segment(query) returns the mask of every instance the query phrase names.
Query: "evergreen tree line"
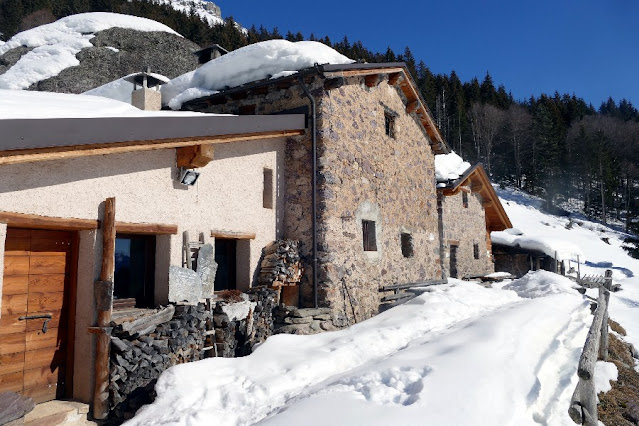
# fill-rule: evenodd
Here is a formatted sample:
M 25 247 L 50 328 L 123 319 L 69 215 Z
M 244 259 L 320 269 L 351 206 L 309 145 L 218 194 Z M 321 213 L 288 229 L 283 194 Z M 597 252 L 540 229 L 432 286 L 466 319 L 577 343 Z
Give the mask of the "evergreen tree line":
M 145 17 L 165 24 L 201 46 L 216 42 L 230 51 L 260 41 L 283 38 L 291 41 L 312 40 L 319 41 L 356 60 L 368 62 L 405 62 L 450 147 L 470 162 L 482 162 L 494 181 L 516 187 L 544 198 L 550 210 L 567 203 L 579 206 L 585 214 L 605 222 L 612 220 L 623 222 L 630 231 L 639 232 L 639 203 L 635 202 L 639 188 L 639 113 L 630 101 L 609 99 L 596 109 L 574 94 L 545 94 L 523 101 L 514 99 L 502 84 L 496 87 L 488 72 L 481 82 L 476 78 L 464 83 L 453 70 L 450 74 L 433 74 L 423 61 L 417 61 L 407 46 L 402 53 L 395 53 L 390 47 L 383 52 L 375 52 L 366 48 L 361 41 L 350 42 L 347 37 L 335 42 L 326 37 L 288 32 L 283 36 L 277 28 L 253 27 L 243 31 L 230 17 L 221 25 L 211 27 L 194 13 L 184 14 L 168 6 L 140 0 L 0 0 L 0 31 L 5 40 L 17 32 L 73 14 L 90 11 L 107 11 Z

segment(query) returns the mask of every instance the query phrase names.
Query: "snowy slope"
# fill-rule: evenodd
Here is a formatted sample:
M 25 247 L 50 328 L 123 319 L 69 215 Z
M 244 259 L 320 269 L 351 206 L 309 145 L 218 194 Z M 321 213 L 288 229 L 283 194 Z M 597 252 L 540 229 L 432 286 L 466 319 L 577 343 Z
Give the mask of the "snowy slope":
M 250 424 L 359 425 L 574 425 L 567 413 L 570 397 L 577 382 L 576 367 L 592 317 L 589 308 L 589 300 L 575 291 L 571 280 L 545 271 L 536 271 L 521 279 L 484 288 L 474 283 L 451 279 L 447 285 L 432 287 L 412 301 L 344 330 L 312 336 L 279 335 L 270 338 L 248 357 L 236 359 L 211 359 L 173 367 L 163 374 L 156 387 L 158 394 L 156 402 L 140 410 L 129 425 L 246 425 Z M 582 272 L 601 273 L 610 266 L 625 289 L 611 296 L 610 316 L 628 329 L 630 342 L 639 344 L 639 327 L 635 325 L 639 304 L 638 280 L 633 271 L 639 271 L 639 261 L 629 258 L 619 247 L 622 234 L 585 221 L 566 229 L 569 219 L 546 215 L 535 208 L 538 201 L 515 191 L 500 191 L 502 201 L 514 225 L 528 235 L 551 232 L 558 238 L 571 240 L 582 249 L 590 262 L 582 266 Z M 598 363 L 598 389 L 605 389 L 609 379 L 616 379 L 616 369 L 610 363 Z M 610 239 L 610 246 L 599 238 L 604 235 Z
M 192 11 L 204 21 L 208 23 L 211 26 L 224 24 L 224 20 L 221 15 L 221 11 L 219 7 L 212 2 L 204 0 L 148 0 L 152 3 L 169 5 L 174 9 L 188 15 Z
M 113 13 L 99 12 L 94 12 L 68 16 L 52 23 L 40 26 L 17 34 L 0 46 L 0 56 L 12 49 L 21 46 L 25 46 L 33 49 L 21 57 L 17 63 L 0 76 L 0 89 L 25 89 L 35 83 L 57 75 L 64 69 L 79 65 L 76 55 L 80 50 L 93 46 L 90 40 L 94 37 L 96 32 L 115 27 L 144 31 L 157 31 L 180 35 L 165 25 L 149 19 Z

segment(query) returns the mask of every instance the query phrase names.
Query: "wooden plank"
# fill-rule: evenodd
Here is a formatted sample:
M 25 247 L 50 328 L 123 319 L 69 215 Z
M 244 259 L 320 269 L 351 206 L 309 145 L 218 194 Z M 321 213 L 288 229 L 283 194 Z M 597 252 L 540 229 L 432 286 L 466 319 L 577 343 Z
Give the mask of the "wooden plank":
M 31 238 L 31 247 L 30 249 L 31 255 L 38 254 L 36 255 L 59 256 L 66 256 L 70 251 L 70 241 L 66 240 L 45 238 Z
M 17 315 L 2 315 L 0 318 L 0 339 L 2 339 L 2 336 L 8 334 L 20 333 L 24 333 L 26 329 L 26 322 L 18 319 L 21 315 L 19 314 Z
M 365 76 L 365 85 L 370 88 L 378 85 L 380 81 L 380 75 L 378 74 L 372 74 L 374 75 L 369 75 Z
M 388 84 L 392 86 L 394 86 L 398 84 L 403 78 L 403 70 L 401 71 L 390 73 L 388 79 Z
M 256 239 L 256 233 L 244 232 L 231 231 L 219 230 L 211 230 L 211 237 L 225 239 Z
M 42 275 L 31 275 L 28 279 L 28 288 L 29 292 L 40 293 L 63 292 L 65 288 L 65 280 L 66 278 L 64 274 L 44 274 Z
M 21 392 L 23 389 L 23 371 L 11 373 L 8 374 L 0 375 L 0 392 Z
M 7 239 L 14 238 L 30 238 L 32 233 L 30 229 L 10 228 L 8 228 L 7 231 L 6 237 Z
M 416 101 L 411 102 L 406 105 L 406 112 L 410 114 L 410 113 L 414 112 L 419 108 L 420 104 L 419 100 L 414 100 Z
M 66 270 L 66 257 L 64 256 L 41 255 L 37 254 L 30 257 L 29 268 L 29 275 L 50 274 L 64 274 Z
M 25 370 L 29 369 L 64 365 L 65 357 L 64 351 L 61 351 L 57 348 L 45 348 L 24 352 L 24 365 Z
M 47 322 L 47 328 L 52 329 L 59 328 L 60 321 L 62 320 L 61 315 L 61 311 L 47 310 L 48 311 L 36 312 L 29 312 L 30 315 L 47 314 L 52 314 L 52 319 Z M 40 331 L 42 330 L 45 319 L 30 319 L 23 322 L 26 322 L 26 331 Z
M 46 366 L 32 369 L 25 369 L 24 374 L 24 389 L 26 390 L 41 387 L 48 387 L 51 385 L 57 384 L 60 370 L 58 367 L 50 367 Z
M 28 294 L 17 294 L 15 295 L 6 295 L 2 297 L 2 308 L 1 315 L 23 315 L 27 313 L 27 308 Z
M 586 380 L 592 380 L 594 373 L 594 368 L 599 352 L 600 338 L 602 327 L 602 322 L 607 308 L 606 299 L 604 295 L 605 290 L 600 287 L 599 295 L 595 314 L 585 342 L 583 351 L 579 361 L 577 373 L 580 378 Z
M 4 263 L 4 276 L 11 275 L 28 275 L 29 271 L 29 256 L 5 256 Z
M 388 74 L 392 75 L 396 73 L 403 73 L 403 68 L 398 67 L 396 68 L 375 68 L 355 70 L 349 70 L 330 72 L 325 72 L 324 75 L 327 79 L 333 78 L 344 77 L 357 77 L 375 74 Z
M 122 222 L 115 222 L 115 228 L 117 233 L 124 233 L 144 235 L 175 235 L 178 231 L 178 226 L 171 224 L 136 223 Z
M 0 355 L 0 375 L 5 375 L 11 373 L 22 372 L 24 368 L 24 359 L 25 357 L 24 352 L 18 352 L 16 353 L 12 353 Z
M 48 385 L 25 390 L 21 393 L 23 396 L 32 398 L 35 403 L 38 404 L 56 399 L 57 395 L 57 382 L 52 384 Z M 64 421 L 64 416 L 58 420 L 57 420 L 57 416 L 54 421 L 60 421 L 60 422 Z
M 5 240 L 5 256 L 28 255 L 30 248 L 30 237 L 11 237 L 7 236 Z
M 97 229 L 99 226 L 99 221 L 96 220 L 52 217 L 30 214 L 0 211 L 0 223 L 6 223 L 9 227 L 20 228 L 49 229 L 66 230 L 84 230 Z
M 36 331 L 32 331 L 26 332 L 26 337 L 25 350 L 30 351 L 47 348 L 56 348 L 60 346 L 64 330 L 57 328 L 50 328 L 45 334 L 40 329 Z
M 13 276 L 4 276 L 2 291 L 3 296 L 6 295 L 27 294 L 28 290 L 28 285 L 29 279 L 28 275 L 17 275 Z
M 64 301 L 64 292 L 36 293 L 30 292 L 28 296 L 28 315 L 33 315 L 37 312 L 42 312 L 49 313 L 53 311 L 61 311 Z
M 25 333 L 18 333 L 16 334 L 3 335 L 0 341 L 0 355 L 4 355 L 16 353 L 24 353 L 26 345 L 25 342 Z
M 176 159 L 178 167 L 191 168 L 197 168 L 206 166 L 214 157 L 214 145 L 196 145 L 176 149 Z
M 281 131 L 275 131 L 226 135 L 217 136 L 213 138 L 209 137 L 179 139 L 169 139 L 102 144 L 92 144 L 79 146 L 47 148 L 7 151 L 0 153 L 0 165 L 67 159 L 92 156 L 175 148 L 191 146 L 195 143 L 202 144 L 214 144 L 236 142 L 244 142 L 282 137 L 298 136 L 304 134 L 305 130 L 285 130 Z M 5 222 L 0 214 L 0 222 Z M 94 227 L 85 229 L 96 229 Z M 35 226 L 26 226 L 32 228 Z

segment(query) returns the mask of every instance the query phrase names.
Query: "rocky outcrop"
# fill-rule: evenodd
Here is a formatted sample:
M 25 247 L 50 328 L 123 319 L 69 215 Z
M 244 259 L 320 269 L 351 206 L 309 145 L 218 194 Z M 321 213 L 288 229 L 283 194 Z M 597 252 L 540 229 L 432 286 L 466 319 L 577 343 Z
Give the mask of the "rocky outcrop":
M 91 42 L 94 46 L 80 51 L 76 56 L 81 65 L 65 69 L 57 75 L 32 85 L 28 90 L 47 91 L 65 93 L 81 93 L 122 77 L 129 74 L 142 71 L 149 67 L 153 72 L 157 72 L 171 78 L 193 70 L 198 66 L 197 57 L 192 53 L 200 48 L 197 44 L 176 35 L 164 32 L 145 32 L 120 28 L 113 28 L 96 33 Z M 27 48 L 17 48 L 8 52 L 0 58 L 0 73 L 5 71 L 18 60 L 21 55 L 27 52 Z

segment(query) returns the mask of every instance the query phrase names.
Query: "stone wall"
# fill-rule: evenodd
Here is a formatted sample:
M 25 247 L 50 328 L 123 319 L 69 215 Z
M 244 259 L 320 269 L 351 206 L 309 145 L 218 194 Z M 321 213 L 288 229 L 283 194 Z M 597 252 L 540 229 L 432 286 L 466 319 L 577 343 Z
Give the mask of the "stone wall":
M 441 277 L 434 169 L 434 159 L 428 138 L 414 115 L 407 114 L 401 90 L 388 84 L 384 77 L 376 87 L 367 88 L 363 78 L 354 77 L 331 82 L 315 77 L 306 83 L 317 102 L 318 166 L 318 222 L 319 301 L 321 307 L 330 307 L 337 324 L 359 322 L 377 313 L 382 294 L 378 290 L 383 285 L 423 281 Z M 305 307 L 311 304 L 311 151 L 310 134 L 308 130 L 306 136 L 288 140 L 285 157 L 285 189 L 284 238 L 299 240 L 305 273 L 301 289 Z M 207 112 L 243 114 L 266 114 L 306 107 L 310 104 L 297 85 L 274 85 L 247 94 L 215 99 L 211 106 L 195 108 Z M 363 247 L 362 220 L 376 220 L 377 252 L 364 252 Z M 402 233 L 410 235 L 413 248 L 411 257 L 404 257 L 401 247 Z M 385 111 L 395 116 L 394 138 L 385 134 Z
M 457 245 L 457 274 L 458 278 L 494 272 L 494 266 L 491 253 L 487 245 L 485 214 L 482 197 L 477 193 L 467 193 L 468 207 L 464 207 L 463 196 L 461 190 L 458 194 L 451 196 L 442 196 L 443 233 L 444 251 L 443 266 L 446 276 L 450 276 L 450 245 Z M 479 259 L 475 259 L 474 243 L 478 245 Z M 466 189 L 471 190 L 468 185 Z

